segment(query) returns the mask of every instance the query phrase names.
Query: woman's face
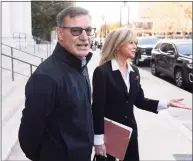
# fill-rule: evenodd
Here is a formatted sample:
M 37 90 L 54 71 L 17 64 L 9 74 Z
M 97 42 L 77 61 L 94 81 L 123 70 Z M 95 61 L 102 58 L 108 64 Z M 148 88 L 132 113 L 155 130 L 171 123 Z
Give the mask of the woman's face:
M 122 56 L 127 58 L 128 60 L 128 58 L 133 59 L 135 56 L 136 51 L 137 47 L 137 41 L 132 41 L 128 43 L 121 46 L 120 46 L 118 51 L 120 51 L 118 53 Z

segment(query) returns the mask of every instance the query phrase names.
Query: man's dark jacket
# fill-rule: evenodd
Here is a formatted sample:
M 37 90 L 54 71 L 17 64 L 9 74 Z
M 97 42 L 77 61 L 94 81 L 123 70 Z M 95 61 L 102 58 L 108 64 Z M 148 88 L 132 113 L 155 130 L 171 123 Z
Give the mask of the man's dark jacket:
M 25 94 L 26 98 L 25 107 L 22 113 L 22 117 L 19 132 L 19 140 L 21 148 L 28 158 L 34 161 L 90 161 L 92 150 L 94 134 L 93 131 L 93 122 L 90 99 L 91 93 L 87 67 L 82 65 L 80 59 L 74 56 L 66 50 L 58 43 L 52 55 L 39 66 L 27 82 L 25 90 Z M 90 52 L 86 58 L 87 64 L 92 55 Z

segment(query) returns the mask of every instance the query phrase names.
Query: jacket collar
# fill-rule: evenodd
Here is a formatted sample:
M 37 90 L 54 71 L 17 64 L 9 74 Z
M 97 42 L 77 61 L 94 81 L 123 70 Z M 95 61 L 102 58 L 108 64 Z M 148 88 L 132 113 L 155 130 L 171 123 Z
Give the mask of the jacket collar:
M 82 64 L 83 62 L 81 61 L 85 61 L 85 58 L 82 58 L 82 59 L 75 56 L 71 53 L 68 51 L 57 42 L 57 45 L 56 46 L 53 54 L 56 55 L 57 58 L 64 62 L 68 64 L 72 67 L 78 70 L 82 70 L 88 63 L 90 60 L 92 56 L 92 54 L 90 51 L 86 57 L 86 62 L 85 62 L 83 66 Z
M 111 61 L 112 69 L 112 71 L 120 70 L 119 66 L 116 60 L 116 59 L 113 58 Z M 133 73 L 134 71 L 130 64 L 128 64 L 128 72 L 130 75 L 131 70 Z

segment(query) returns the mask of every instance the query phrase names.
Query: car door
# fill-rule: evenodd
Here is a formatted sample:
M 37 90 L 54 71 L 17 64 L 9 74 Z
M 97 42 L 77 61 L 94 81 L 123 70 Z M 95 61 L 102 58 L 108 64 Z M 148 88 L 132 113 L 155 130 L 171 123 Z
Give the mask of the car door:
M 160 70 L 160 66 L 159 61 L 160 63 L 161 54 L 159 50 L 160 47 L 162 43 L 160 42 L 158 42 L 152 50 L 151 56 L 152 54 L 152 60 L 156 62 L 156 67 L 159 72 Z
M 167 73 L 167 75 L 172 76 L 173 76 L 173 70 L 175 62 L 175 58 L 177 53 L 175 46 L 173 45 L 175 44 L 169 43 L 167 45 L 167 51 L 163 58 L 164 60 L 165 65 L 164 66 L 165 70 Z
M 166 71 L 167 73 L 166 69 L 167 63 L 165 62 L 167 62 L 166 58 L 167 52 L 167 47 L 168 43 L 162 43 L 162 45 L 161 45 L 159 50 L 160 54 L 159 58 L 157 63 L 159 64 L 161 72 L 163 72 L 165 74 Z

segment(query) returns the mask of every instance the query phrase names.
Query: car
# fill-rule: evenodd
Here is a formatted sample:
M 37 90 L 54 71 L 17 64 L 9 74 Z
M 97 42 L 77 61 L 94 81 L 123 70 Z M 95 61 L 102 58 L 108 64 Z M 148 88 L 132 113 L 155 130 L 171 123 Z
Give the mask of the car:
M 149 36 L 147 37 L 139 37 L 138 40 L 137 48 L 135 58 L 133 59 L 133 63 L 137 65 L 138 66 L 139 66 L 143 63 L 148 62 L 146 63 L 150 63 L 151 57 L 151 51 L 154 46 L 159 39 L 157 37 Z
M 154 48 L 152 49 L 151 68 L 151 73 L 154 75 L 164 74 L 174 79 L 175 81 L 176 86 L 181 87 L 179 88 L 184 88 L 193 84 L 192 55 L 192 40 L 175 40 L 171 39 L 173 40 L 162 40 L 158 41 Z

